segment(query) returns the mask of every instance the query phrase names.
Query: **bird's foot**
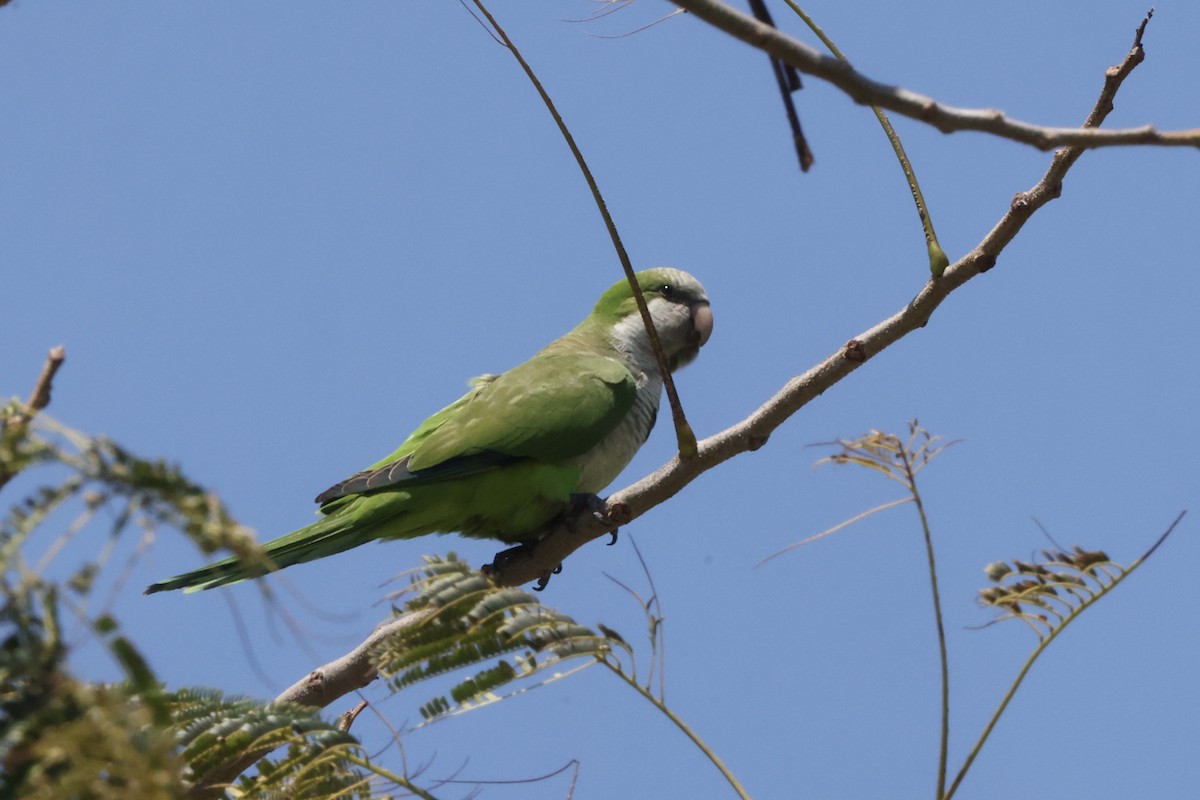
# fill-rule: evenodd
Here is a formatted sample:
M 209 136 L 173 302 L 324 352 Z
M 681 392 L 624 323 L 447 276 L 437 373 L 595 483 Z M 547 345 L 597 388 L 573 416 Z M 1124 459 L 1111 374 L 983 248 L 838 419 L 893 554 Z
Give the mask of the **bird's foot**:
M 563 565 L 560 563 L 557 567 L 550 571 L 542 573 L 538 578 L 537 583 L 534 587 L 534 591 L 542 592 L 548 584 L 553 574 L 560 574 L 563 570 Z
M 511 566 L 513 562 L 519 559 L 527 559 L 532 557 L 533 549 L 531 545 L 523 543 L 499 552 L 494 555 L 492 562 L 483 566 L 481 570 L 486 576 L 496 572 L 502 572 Z
M 590 517 L 605 523 L 609 521 L 606 512 L 606 502 L 596 494 L 588 493 L 572 493 L 569 498 L 569 505 L 567 513 L 567 522 L 572 531 L 577 530 L 585 518 Z
M 481 570 L 485 576 L 489 577 L 498 572 L 502 572 L 511 566 L 515 560 L 533 558 L 533 546 L 529 544 L 520 544 L 495 554 L 492 563 L 484 565 Z M 545 589 L 549 582 L 552 575 L 561 573 L 563 568 L 561 563 L 552 570 L 541 573 L 538 578 L 534 590 L 539 592 Z
M 571 533 L 577 533 L 590 521 L 597 521 L 607 527 L 611 536 L 608 546 L 614 545 L 618 540 L 618 525 L 632 518 L 628 506 L 617 502 L 610 511 L 604 500 L 594 494 L 578 493 L 571 495 L 564 517 L 567 528 Z M 512 567 L 515 561 L 533 558 L 536 542 L 519 544 L 495 554 L 492 562 L 481 567 L 481 572 L 490 579 Z M 563 570 L 560 562 L 553 570 L 545 571 L 538 576 L 535 591 L 542 591 L 549 583 L 551 576 Z
M 587 518 L 595 519 L 606 525 L 614 525 L 615 521 L 607 514 L 607 503 L 597 495 L 589 493 L 577 493 L 570 496 L 570 503 L 566 517 L 568 528 L 573 532 L 577 532 Z M 614 527 L 609 533 L 611 534 L 610 546 L 616 543 L 618 535 L 618 529 Z

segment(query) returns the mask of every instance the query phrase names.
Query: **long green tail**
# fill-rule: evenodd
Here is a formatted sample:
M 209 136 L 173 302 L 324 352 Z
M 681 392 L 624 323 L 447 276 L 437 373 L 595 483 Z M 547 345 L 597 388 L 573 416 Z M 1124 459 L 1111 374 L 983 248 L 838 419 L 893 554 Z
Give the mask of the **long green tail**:
M 280 569 L 321 558 L 351 549 L 377 538 L 378 524 L 386 519 L 363 520 L 346 508 L 329 515 L 309 525 L 262 545 L 264 560 L 252 560 L 230 557 L 201 568 L 152 584 L 145 590 L 146 594 L 181 589 L 192 592 L 214 588 L 261 576 Z

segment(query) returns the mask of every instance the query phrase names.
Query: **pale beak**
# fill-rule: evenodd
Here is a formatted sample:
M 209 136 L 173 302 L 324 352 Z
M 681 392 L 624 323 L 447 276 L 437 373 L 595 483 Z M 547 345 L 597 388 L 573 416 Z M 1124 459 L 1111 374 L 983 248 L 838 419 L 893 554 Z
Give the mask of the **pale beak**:
M 700 347 L 704 345 L 711 335 L 713 328 L 713 315 L 708 301 L 700 301 L 691 306 L 691 317 L 692 329 L 688 336 L 687 345 L 672 357 L 670 366 L 673 371 L 692 362 L 698 354 Z
M 707 342 L 711 335 L 713 328 L 714 320 L 711 308 L 708 302 L 704 301 L 695 305 L 692 310 L 692 322 L 693 328 L 698 337 L 698 343 L 701 347 Z

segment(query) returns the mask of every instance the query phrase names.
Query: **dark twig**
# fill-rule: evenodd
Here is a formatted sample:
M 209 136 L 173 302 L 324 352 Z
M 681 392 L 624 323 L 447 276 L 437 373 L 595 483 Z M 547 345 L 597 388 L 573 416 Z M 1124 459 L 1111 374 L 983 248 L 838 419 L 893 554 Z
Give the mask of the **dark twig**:
M 773 56 L 768 57 L 782 98 L 802 172 L 808 172 L 815 160 L 803 133 L 792 95 L 803 87 L 797 69 Z M 749 5 L 756 19 L 772 27 L 776 26 L 764 0 L 749 0 Z

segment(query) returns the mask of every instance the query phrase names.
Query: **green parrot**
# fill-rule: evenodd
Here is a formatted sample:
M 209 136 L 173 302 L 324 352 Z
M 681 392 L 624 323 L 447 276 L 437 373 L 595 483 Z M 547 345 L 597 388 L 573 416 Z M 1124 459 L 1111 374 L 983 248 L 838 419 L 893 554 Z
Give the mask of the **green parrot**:
M 453 532 L 520 545 L 533 540 L 544 524 L 567 512 L 576 498 L 600 493 L 627 465 L 648 436 L 656 418 L 663 381 L 630 285 L 624 278 L 606 291 L 585 320 L 524 363 L 502 374 L 474 379 L 467 394 L 427 419 L 392 454 L 317 495 L 321 519 L 262 546 L 273 567 L 279 569 L 339 553 L 377 539 L 405 539 L 427 534 Z M 705 290 L 691 274 L 672 268 L 654 268 L 636 274 L 672 372 L 692 361 L 713 330 L 713 317 Z M 150 585 L 146 593 L 184 588 L 195 592 L 259 576 L 267 570 L 243 563 L 235 557 Z

